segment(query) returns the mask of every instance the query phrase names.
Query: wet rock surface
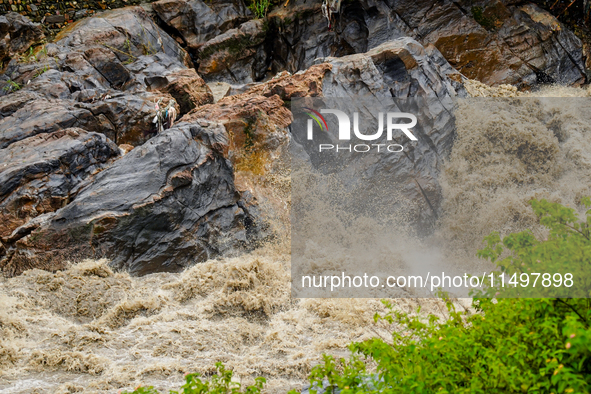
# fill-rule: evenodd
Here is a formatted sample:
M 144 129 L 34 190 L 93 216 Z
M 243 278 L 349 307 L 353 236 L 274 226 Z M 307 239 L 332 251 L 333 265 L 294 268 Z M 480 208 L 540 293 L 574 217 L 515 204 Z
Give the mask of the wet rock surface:
M 252 17 L 252 13 L 248 9 L 242 0 L 214 0 L 210 1 L 194 0 L 161 0 L 152 4 L 153 9 L 164 22 L 169 25 L 189 49 L 195 51 L 207 41 L 230 29 L 235 28 L 241 23 Z
M 527 88 L 543 83 L 553 82 L 577 86 L 586 80 L 585 61 L 582 42 L 568 28 L 549 13 L 530 3 L 518 3 L 497 0 L 492 2 L 465 1 L 453 2 L 448 0 L 439 2 L 425 1 L 391 1 L 381 2 L 365 0 L 344 3 L 330 30 L 320 10 L 321 3 L 297 0 L 289 2 L 288 7 L 279 7 L 271 11 L 263 29 L 255 29 L 251 21 L 225 29 L 218 29 L 213 36 L 202 36 L 196 41 L 194 28 L 187 30 L 187 23 L 181 23 L 181 18 L 164 15 L 163 21 L 179 32 L 186 42 L 199 43 L 188 46 L 197 50 L 197 63 L 206 81 L 222 81 L 236 84 L 262 80 L 283 70 L 294 72 L 308 68 L 319 58 L 330 56 L 337 57 L 364 52 L 385 42 L 402 37 L 412 37 L 425 46 L 433 44 L 450 64 L 466 76 L 491 85 L 514 84 Z M 240 42 L 243 36 L 251 39 Z M 224 47 L 232 49 L 213 50 Z
M 92 181 L 82 187 L 75 199 L 62 209 L 36 223 L 37 227 L 26 237 L 18 240 L 3 264 L 3 270 L 13 274 L 26 267 L 48 267 L 57 261 L 104 256 L 112 259 L 114 266 L 138 275 L 162 271 L 177 272 L 190 265 L 230 251 L 243 249 L 253 245 L 258 233 L 256 224 L 240 194 L 234 187 L 232 166 L 224 156 L 228 136 L 220 124 L 202 122 L 189 125 L 185 123 L 162 133 L 145 144 L 133 150 L 94 177 Z
M 0 61 L 5 62 L 12 57 L 21 53 L 28 49 L 31 45 L 42 40 L 45 36 L 39 25 L 32 22 L 27 18 L 15 12 L 10 12 L 5 15 L 0 15 Z
M 102 134 L 89 132 L 75 128 L 68 128 L 50 133 L 40 134 L 14 143 L 0 151 L 0 213 L 1 219 L 0 237 L 7 244 L 19 236 L 18 232 L 13 235 L 13 231 L 33 218 L 48 212 L 53 212 L 66 205 L 75 196 L 77 186 L 85 179 L 106 166 L 108 162 L 119 156 L 119 148 Z
M 382 99 L 421 98 L 424 126 L 420 132 L 420 143 L 406 155 L 370 164 L 373 171 L 392 173 L 401 184 L 404 197 L 424 205 L 423 213 L 412 220 L 421 228 L 429 230 L 441 207 L 441 189 L 438 179 L 441 163 L 449 155 L 454 139 L 453 98 L 467 95 L 463 84 L 468 76 L 492 85 L 510 83 L 526 90 L 551 81 L 575 86 L 585 81 L 585 58 L 580 40 L 554 17 L 533 4 L 509 2 L 389 1 L 357 0 L 345 3 L 329 28 L 317 2 L 295 0 L 271 10 L 266 19 L 256 19 L 242 0 L 160 0 L 147 7 L 131 7 L 99 13 L 70 25 L 51 42 L 41 45 L 41 31 L 26 19 L 12 14 L 0 17 L 0 53 L 6 61 L 0 80 L 0 149 L 4 173 L 25 173 L 0 202 L 6 221 L 0 255 L 2 270 L 11 276 L 31 267 L 62 268 L 68 259 L 109 256 L 116 267 L 138 274 L 160 271 L 178 271 L 195 262 L 251 248 L 268 235 L 257 201 L 234 184 L 235 170 L 244 186 L 248 177 L 261 177 L 279 160 L 283 160 L 287 145 L 292 139 L 290 101 L 302 97 L 338 97 Z M 51 146 L 40 162 L 65 163 L 73 150 L 81 157 L 79 165 L 54 167 L 24 161 L 22 168 L 9 159 L 16 149 Z M 156 102 L 162 108 L 171 103 L 178 115 L 175 126 L 159 135 L 155 124 Z M 36 168 L 48 168 L 45 176 L 32 176 Z
M 29 268 L 60 269 L 70 261 L 87 257 L 110 256 L 115 267 L 139 274 L 160 271 L 175 271 L 217 255 L 234 253 L 251 248 L 266 235 L 255 199 L 236 189 L 233 182 L 234 170 L 228 159 L 227 134 L 223 126 L 198 119 L 159 134 L 153 121 L 157 101 L 163 107 L 172 102 L 180 115 L 213 101 L 213 95 L 200 75 L 192 67 L 187 53 L 138 6 L 103 13 L 72 25 L 30 60 L 13 59 L 0 79 L 0 161 L 2 165 L 3 193 L 0 197 L 0 208 L 3 218 L 0 270 L 6 275 L 16 275 Z

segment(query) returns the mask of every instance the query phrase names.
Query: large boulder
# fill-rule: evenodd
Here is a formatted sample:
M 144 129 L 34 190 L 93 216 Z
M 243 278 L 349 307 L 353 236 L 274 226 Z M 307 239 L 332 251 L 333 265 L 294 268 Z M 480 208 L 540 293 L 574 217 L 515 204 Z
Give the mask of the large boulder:
M 73 51 L 85 52 L 91 48 L 101 48 L 109 50 L 123 63 L 134 61 L 141 56 L 159 53 L 163 53 L 188 66 L 191 64 L 187 54 L 178 43 L 155 24 L 143 8 L 139 7 L 125 7 L 127 8 L 113 10 L 99 14 L 94 17 L 83 19 L 69 26 L 56 37 L 55 44 L 68 52 Z
M 14 143 L 4 149 L 0 149 L 0 230 L 0 238 L 7 244 L 20 234 L 12 234 L 15 229 L 42 214 L 56 211 L 66 205 L 75 195 L 75 189 L 84 179 L 97 172 L 108 162 L 119 155 L 119 148 L 102 134 L 90 133 L 80 129 L 70 128 L 50 133 L 41 134 Z
M 0 15 L 0 62 L 4 63 L 12 57 L 21 53 L 28 49 L 34 44 L 41 42 L 45 37 L 44 33 L 39 25 L 32 22 L 27 18 L 15 12 L 10 12 L 5 15 Z
M 365 179 L 368 183 L 364 190 L 364 198 L 371 198 L 373 187 L 383 188 L 382 176 L 387 173 L 398 194 L 398 202 L 388 201 L 393 210 L 405 201 L 413 201 L 414 209 L 409 211 L 409 220 L 419 232 L 429 232 L 441 211 L 442 193 L 438 178 L 443 162 L 450 153 L 455 135 L 454 98 L 468 96 L 462 82 L 462 75 L 453 70 L 434 46 L 423 47 L 419 42 L 407 37 L 385 42 L 365 53 L 336 58 L 332 57 L 316 60 L 331 65 L 322 82 L 322 96 L 328 98 L 348 98 L 351 103 L 364 102 L 368 105 L 392 102 L 408 107 L 421 120 L 416 131 L 419 140 L 415 145 L 405 138 L 395 141 L 405 147 L 405 154 L 379 155 L 370 158 L 360 155 L 353 157 L 359 162 L 345 170 L 350 178 Z M 294 142 L 305 150 L 313 167 L 323 161 L 315 147 L 309 146 L 301 135 L 294 134 Z M 346 158 L 341 168 L 351 165 L 350 159 Z
M 233 83 L 250 83 L 256 80 L 261 80 L 267 72 L 267 54 L 263 45 L 266 37 L 265 24 L 263 20 L 259 19 L 246 22 L 234 29 L 229 30 L 204 43 L 198 50 L 199 66 L 198 72 L 208 81 L 217 81 Z
M 577 86 L 586 81 L 585 60 L 582 42 L 575 34 L 548 12 L 531 3 L 518 3 L 506 0 L 450 1 L 393 1 L 357 0 L 342 3 L 340 11 L 330 25 L 321 12 L 321 3 L 302 0 L 291 0 L 287 6 L 277 7 L 270 12 L 264 24 L 260 21 L 244 21 L 235 3 L 214 2 L 210 5 L 194 0 L 161 0 L 153 6 L 165 23 L 181 36 L 195 59 L 205 80 L 241 84 L 262 80 L 283 70 L 295 72 L 309 68 L 319 58 L 330 56 L 338 57 L 365 52 L 385 42 L 404 37 L 412 37 L 425 46 L 433 44 L 453 66 L 466 76 L 492 85 L 515 84 L 526 89 L 540 83 L 554 82 Z M 210 13 L 221 4 L 234 11 L 219 13 L 215 19 Z
M 26 231 L 14 230 L 25 235 L 19 239 L 12 239 L 2 265 L 4 272 L 14 274 L 31 267 L 60 268 L 66 260 L 107 256 L 115 267 L 140 275 L 160 271 L 177 272 L 190 265 L 221 254 L 227 254 L 253 247 L 262 235 L 251 199 L 237 191 L 234 185 L 233 169 L 226 157 L 228 136 L 220 124 L 202 121 L 192 124 L 184 123 L 167 130 L 140 147 L 136 148 L 104 170 L 82 187 L 73 201 L 53 214 L 48 214 L 26 225 Z
M 204 82 L 194 70 L 186 67 L 190 62 L 188 55 L 175 41 L 156 25 L 141 7 L 128 7 L 123 9 L 109 11 L 73 24 L 58 35 L 53 43 L 47 44 L 33 61 L 21 62 L 11 61 L 0 81 L 0 95 L 8 96 L 0 107 L 2 127 L 8 130 L 0 139 L 0 148 L 15 140 L 39 133 L 48 133 L 70 127 L 79 127 L 89 131 L 101 132 L 118 144 L 141 145 L 157 133 L 156 126 L 153 122 L 155 114 L 155 103 L 161 100 L 165 105 L 175 98 L 177 113 L 185 113 L 198 106 L 212 101 L 213 97 Z
M 191 51 L 195 51 L 204 43 L 229 29 L 233 29 L 253 15 L 242 0 L 161 0 L 151 4 L 154 10 L 162 21 L 178 34 L 185 44 Z
M 11 115 L 26 104 L 36 99 L 40 98 L 40 96 L 34 92 L 28 91 L 19 91 L 4 97 L 0 100 L 0 120 Z
M 442 192 L 437 178 L 443 161 L 450 153 L 455 131 L 453 112 L 454 106 L 452 98 L 467 96 L 462 75 L 452 68 L 435 46 L 431 45 L 424 47 L 413 39 L 407 37 L 384 43 L 364 53 L 340 57 L 331 57 L 316 59 L 317 64 L 304 71 L 295 74 L 283 73 L 266 82 L 254 85 L 244 93 L 222 98 L 218 102 L 200 107 L 185 115 L 182 120 L 191 122 L 201 117 L 222 122 L 230 134 L 231 158 L 239 171 L 244 171 L 255 175 L 264 174 L 284 151 L 284 147 L 289 141 L 289 126 L 293 119 L 287 103 L 292 100 L 303 97 L 348 98 L 352 100 L 365 99 L 406 99 L 421 98 L 420 115 L 424 125 L 421 135 L 421 143 L 414 147 L 411 154 L 388 157 L 370 165 L 376 174 L 387 173 L 397 180 L 404 198 L 414 201 L 424 209 L 417 209 L 417 217 L 413 218 L 420 229 L 430 229 L 440 210 Z M 306 143 L 293 134 L 294 142 L 306 149 Z M 314 162 L 314 152 L 306 152 Z M 360 168 L 365 170 L 370 166 L 362 164 Z

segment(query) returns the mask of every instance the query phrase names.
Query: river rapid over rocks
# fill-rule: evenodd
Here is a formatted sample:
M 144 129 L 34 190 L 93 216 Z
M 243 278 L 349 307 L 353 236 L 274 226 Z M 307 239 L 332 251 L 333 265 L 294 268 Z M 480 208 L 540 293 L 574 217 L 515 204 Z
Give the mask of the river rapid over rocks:
M 0 81 L 0 393 L 111 393 L 143 384 L 162 390 L 179 388 L 185 373 L 213 374 L 215 361 L 223 361 L 243 384 L 251 384 L 256 376 L 266 376 L 270 394 L 302 388 L 309 371 L 325 353 L 346 357 L 348 344 L 400 329 L 373 322 L 373 314 L 386 312 L 379 299 L 293 299 L 290 286 L 290 175 L 288 147 L 292 142 L 290 100 L 303 97 L 423 98 L 428 116 L 446 121 L 424 133 L 425 152 L 398 160 L 390 176 L 402 182 L 400 201 L 410 201 L 417 214 L 404 222 L 405 246 L 396 257 L 400 264 L 412 264 L 416 248 L 451 265 L 472 265 L 483 237 L 494 229 L 506 233 L 530 228 L 542 232 L 527 203 L 532 198 L 545 198 L 579 209 L 580 198 L 591 195 L 591 92 L 586 84 L 588 55 L 580 39 L 549 13 L 528 2 L 347 1 L 330 31 L 320 11 L 321 3 L 295 0 L 272 9 L 266 19 L 256 19 L 242 0 L 161 0 L 152 4 L 107 11 L 78 21 L 45 43 L 41 27 L 14 13 L 0 17 L 2 71 Z M 445 304 L 435 299 L 394 299 L 396 309 L 445 316 Z M 156 106 L 173 108 L 173 125 L 159 133 L 154 122 Z M 458 308 L 469 308 L 470 299 L 455 299 Z

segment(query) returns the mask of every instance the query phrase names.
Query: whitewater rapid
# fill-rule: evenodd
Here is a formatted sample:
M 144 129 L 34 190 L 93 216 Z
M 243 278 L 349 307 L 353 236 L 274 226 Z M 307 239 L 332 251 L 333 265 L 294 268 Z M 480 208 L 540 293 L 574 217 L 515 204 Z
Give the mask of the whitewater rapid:
M 52 273 L 33 269 L 16 278 L 0 278 L 0 393 L 113 393 L 120 389 L 132 389 L 139 384 L 152 385 L 161 390 L 177 389 L 188 372 L 213 373 L 215 361 L 222 361 L 235 370 L 237 380 L 249 385 L 257 375 L 268 378 L 268 392 L 274 393 L 302 387 L 311 368 L 320 361 L 322 352 L 346 357 L 348 343 L 376 336 L 388 338 L 388 331 L 396 328 L 373 322 L 373 315 L 386 311 L 378 299 L 292 299 L 290 295 L 290 250 L 287 218 L 289 214 L 288 179 L 279 176 L 281 186 L 272 203 L 285 213 L 276 218 L 280 239 L 249 254 L 234 258 L 218 259 L 197 265 L 180 274 L 161 273 L 138 277 L 111 270 L 105 260 L 80 262 L 63 271 Z M 460 261 L 472 260 L 483 236 L 495 229 L 505 233 L 528 228 L 541 231 L 527 203 L 532 198 L 548 198 L 576 208 L 581 197 L 591 194 L 591 112 L 568 104 L 568 100 L 555 100 L 546 104 L 533 101 L 517 109 L 519 118 L 502 117 L 509 101 L 498 101 L 493 125 L 489 102 L 477 113 L 472 106 L 458 109 L 457 140 L 440 178 L 444 196 L 443 215 L 431 243 L 439 245 L 442 258 Z M 590 97 L 590 90 L 555 87 L 526 95 L 509 86 L 494 88 L 475 82 L 466 82 L 473 97 L 515 97 L 519 96 Z M 397 299 L 396 307 L 412 313 L 421 305 L 423 313 L 434 313 L 443 316 L 444 305 L 436 300 Z M 272 182 L 250 183 L 248 176 L 237 176 L 243 187 L 265 189 L 266 194 L 277 185 Z M 556 123 L 559 134 L 553 133 L 551 127 L 541 127 L 538 119 L 549 106 L 554 118 L 544 120 L 549 124 Z M 459 307 L 469 305 L 469 300 L 458 300 Z M 522 150 L 511 150 L 514 145 L 523 146 Z

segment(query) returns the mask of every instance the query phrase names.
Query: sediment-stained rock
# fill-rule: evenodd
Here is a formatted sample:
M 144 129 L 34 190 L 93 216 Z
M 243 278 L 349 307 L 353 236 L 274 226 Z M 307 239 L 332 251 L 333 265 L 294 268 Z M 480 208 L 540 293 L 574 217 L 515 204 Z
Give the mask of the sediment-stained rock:
M 57 46 L 64 47 L 67 52 L 79 51 L 84 52 L 91 48 L 101 48 L 109 50 L 116 56 L 121 63 L 131 62 L 142 56 L 161 52 L 188 66 L 191 64 L 189 57 L 176 41 L 158 27 L 141 7 L 126 7 L 126 8 L 108 11 L 91 18 L 83 19 L 71 25 L 60 33 L 55 42 Z
M 182 121 L 193 122 L 201 118 L 213 120 L 217 120 L 223 124 L 230 135 L 230 149 L 234 151 L 243 149 L 263 152 L 269 152 L 277 148 L 282 143 L 286 141 L 286 129 L 292 120 L 290 111 L 285 107 L 283 102 L 279 96 L 275 95 L 269 97 L 251 93 L 246 93 L 241 95 L 227 97 L 214 104 L 203 106 L 183 117 Z
M 420 3 L 424 12 L 422 20 L 418 21 L 410 15 L 411 10 L 397 6 L 392 9 L 401 15 L 416 31 L 417 36 L 425 43 L 432 43 L 438 48 L 454 67 L 468 77 L 493 85 L 506 83 L 517 84 L 527 87 L 542 82 L 559 82 L 567 84 L 579 84 L 585 81 L 584 65 L 582 58 L 582 43 L 568 28 L 547 12 L 532 4 L 526 4 L 522 6 L 506 5 L 499 1 L 457 5 L 451 2 L 444 2 L 433 6 L 426 2 Z
M 94 177 L 92 181 L 82 187 L 73 201 L 53 214 L 47 215 L 28 225 L 22 232 L 25 236 L 9 244 L 2 266 L 5 273 L 16 274 L 31 267 L 60 268 L 65 260 L 104 256 L 112 259 L 114 266 L 138 275 L 162 271 L 179 271 L 190 265 L 221 254 L 227 254 L 254 247 L 264 232 L 251 212 L 251 202 L 247 195 L 243 196 L 235 189 L 232 166 L 223 154 L 227 149 L 227 134 L 220 124 L 202 121 L 192 124 L 183 123 L 160 134 L 145 144 L 133 150 Z

